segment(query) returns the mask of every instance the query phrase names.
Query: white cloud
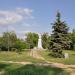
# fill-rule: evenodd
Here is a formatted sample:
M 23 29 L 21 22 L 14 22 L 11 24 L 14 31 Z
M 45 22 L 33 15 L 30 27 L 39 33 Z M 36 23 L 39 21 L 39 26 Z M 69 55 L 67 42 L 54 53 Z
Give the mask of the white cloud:
M 8 25 L 8 31 L 16 31 L 15 27 L 10 25 L 9 27 Z
M 22 20 L 24 18 L 22 16 L 14 12 L 8 11 L 0 11 L 0 25 L 7 25 L 16 23 Z
M 27 8 L 23 9 L 19 8 L 17 8 L 15 12 L 15 10 L 11 11 L 7 10 L 6 11 L 2 10 L 0 10 L 0 25 L 9 25 L 14 24 L 20 22 L 22 22 L 24 18 L 25 19 L 28 18 L 26 19 L 31 18 L 33 18 L 32 14 L 32 10 Z
M 32 15 L 33 10 L 28 8 L 23 8 L 25 9 L 20 8 L 16 8 L 16 12 L 22 14 L 24 14 L 28 16 Z
M 26 19 L 30 19 L 28 18 L 34 19 L 33 15 L 32 17 L 33 10 L 28 8 L 23 8 L 25 9 L 21 8 L 16 8 L 16 13 L 23 15 Z
M 33 25 L 34 26 L 37 24 L 33 24 L 35 20 L 32 18 L 34 18 L 32 14 L 33 12 L 33 10 L 28 8 L 17 8 L 14 10 L 0 10 L 0 26 L 4 29 L 1 29 L 0 33 L 1 31 L 1 33 L 8 30 L 9 31 L 15 31 L 17 35 L 19 38 L 23 38 L 24 39 L 25 38 L 25 34 L 29 32 L 33 29 Z M 7 26 L 8 25 L 10 26 Z

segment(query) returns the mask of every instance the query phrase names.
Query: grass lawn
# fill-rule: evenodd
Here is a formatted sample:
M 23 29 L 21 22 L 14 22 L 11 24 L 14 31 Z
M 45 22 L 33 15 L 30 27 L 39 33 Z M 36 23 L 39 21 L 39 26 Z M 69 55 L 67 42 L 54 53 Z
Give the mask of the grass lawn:
M 37 52 L 41 55 L 41 56 L 45 58 L 45 60 L 52 62 L 55 62 L 67 64 L 75 64 L 75 51 L 69 50 L 64 50 L 63 53 L 68 53 L 69 55 L 69 59 L 59 58 L 54 58 L 50 56 L 49 55 L 50 52 L 48 51 L 43 51 L 41 50 Z
M 27 65 L 13 64 L 8 64 L 0 63 L 0 75 L 68 75 L 70 74 L 62 69 L 49 66 L 41 66 L 30 64 L 32 65 Z
M 45 61 L 41 59 L 37 59 L 32 57 L 29 55 L 30 51 L 25 51 L 20 54 L 19 54 L 15 52 L 0 52 L 0 61 L 13 61 L 22 62 L 26 61 L 34 63 L 36 63 L 40 62 L 38 63 L 43 62 L 50 61 L 51 62 L 55 62 L 67 64 L 75 64 L 75 51 L 68 50 L 70 51 L 65 50 L 62 52 L 70 54 L 69 55 L 69 59 L 59 58 L 54 58 L 50 56 L 49 55 L 50 52 L 45 50 L 42 50 L 38 51 L 37 49 L 37 53 L 41 55 L 41 56 L 45 58 Z
M 0 61 L 13 61 L 22 62 L 26 61 L 35 63 L 38 62 L 44 62 L 44 60 L 34 58 L 29 55 L 30 51 L 28 50 L 29 51 L 24 51 L 20 53 L 22 54 L 19 54 L 15 52 L 9 52 L 3 51 L 5 52 L 0 52 Z
M 0 62 L 0 75 L 71 75 L 64 70 L 66 69 L 57 68 L 49 66 L 44 66 L 40 65 L 42 66 L 36 65 L 35 64 L 38 63 L 42 62 L 43 63 L 47 61 L 54 62 L 62 63 L 67 64 L 75 64 L 75 51 L 70 51 L 64 50 L 64 53 L 69 53 L 69 59 L 59 58 L 54 58 L 50 56 L 49 55 L 50 52 L 46 50 L 37 50 L 37 53 L 43 57 L 45 58 L 45 60 L 39 59 L 34 58 L 29 55 L 30 51 L 24 51 L 20 54 L 19 54 L 15 52 L 0 52 L 0 61 L 13 61 L 21 62 L 28 61 L 34 63 L 34 64 L 28 65 L 16 64 L 12 64 L 2 63 Z

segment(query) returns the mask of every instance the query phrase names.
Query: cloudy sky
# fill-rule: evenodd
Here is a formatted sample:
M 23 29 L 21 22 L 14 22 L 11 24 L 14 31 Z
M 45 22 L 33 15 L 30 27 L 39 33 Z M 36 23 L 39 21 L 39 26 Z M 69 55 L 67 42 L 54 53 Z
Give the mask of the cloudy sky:
M 55 20 L 55 16 L 58 9 L 60 11 L 62 16 L 62 20 L 66 21 L 66 22 L 70 28 L 70 32 L 74 27 L 75 29 L 75 0 L 0 0 L 0 36 L 3 32 L 8 31 L 15 31 L 18 36 L 18 37 L 23 38 L 24 38 L 25 33 L 30 32 L 30 31 L 33 32 L 37 32 L 41 33 L 43 32 L 47 32 L 51 33 L 52 29 L 51 26 L 52 28 L 51 22 L 52 24 Z

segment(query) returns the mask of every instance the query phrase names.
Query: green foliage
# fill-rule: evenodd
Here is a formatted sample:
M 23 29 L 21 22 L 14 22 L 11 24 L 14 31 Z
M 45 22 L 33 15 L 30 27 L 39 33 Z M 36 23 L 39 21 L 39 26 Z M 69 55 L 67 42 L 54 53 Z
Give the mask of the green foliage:
M 73 44 L 73 50 L 75 50 L 75 44 Z
M 4 72 L 5 73 L 1 75 L 60 75 L 60 74 L 64 75 L 68 75 L 70 74 L 65 71 L 64 70 L 64 69 L 52 67 L 50 66 L 42 66 L 41 64 L 41 66 L 33 64 L 24 65 L 16 64 L 8 64 L 0 63 L 0 70 L 3 70 Z
M 2 38 L 1 36 L 2 42 L 1 40 L 2 44 L 1 42 L 2 47 L 0 48 L 10 51 L 8 50 L 12 50 L 10 49 L 14 46 L 16 39 L 17 41 L 17 37 L 15 33 L 16 32 L 4 32 Z
M 50 54 L 48 55 L 50 55 L 57 58 L 62 58 L 63 57 L 64 59 L 64 54 L 62 54 L 62 50 L 57 50 L 59 51 L 54 51 Z
M 68 33 L 70 34 L 68 35 L 71 42 L 71 49 L 75 50 L 75 29 L 73 29 L 72 33 Z
M 17 51 L 19 50 L 15 51 L 8 51 L 10 52 L 6 51 L 0 52 L 0 61 L 8 61 L 21 62 L 28 62 L 37 63 L 41 63 L 45 62 L 45 61 L 41 59 L 37 59 L 33 57 L 31 57 L 30 52 L 31 54 L 31 50 L 30 49 L 26 49 L 22 51 Z M 19 54 L 20 54 L 20 55 L 19 56 Z
M 3 39 L 4 38 L 0 37 L 0 48 L 2 51 L 3 43 Z
M 36 48 L 38 43 L 38 37 L 39 39 L 38 34 L 34 33 L 32 33 L 33 35 L 33 43 Z
M 69 43 L 68 32 L 68 28 L 66 23 L 61 21 L 60 17 L 61 19 L 61 16 L 59 12 L 58 11 L 56 17 L 57 17 L 55 22 L 51 25 L 54 25 L 52 26 L 53 30 L 53 32 L 51 36 L 51 43 L 50 41 L 49 45 L 54 53 L 55 56 L 55 53 L 59 55 L 59 50 L 64 49 L 68 49 L 69 47 Z
M 49 35 L 47 34 L 49 33 L 43 33 L 42 38 L 42 47 L 45 49 L 49 48 L 48 47 L 48 42 L 50 39 Z
M 29 33 L 26 34 L 26 39 L 25 39 L 29 48 L 30 49 L 31 49 L 37 46 L 38 42 L 38 34 L 29 32 Z
M 27 48 L 27 45 L 25 41 L 23 40 L 18 39 L 16 34 L 14 33 L 16 32 L 4 32 L 2 37 L 0 37 L 0 46 L 1 50 L 5 50 L 3 51 L 7 50 L 5 51 L 9 50 L 7 51 L 13 51 L 18 50 L 19 51 L 23 49 Z
M 26 48 L 26 45 L 24 41 L 19 39 L 17 39 L 15 43 L 14 48 L 18 49 L 17 50 L 17 52 L 23 51 L 21 50 Z
M 44 61 L 46 61 L 58 63 L 62 63 L 68 65 L 75 65 L 75 51 L 73 50 L 63 50 L 63 54 L 68 53 L 69 54 L 69 58 L 68 59 L 60 58 L 58 57 L 61 56 L 60 54 L 57 58 L 55 58 L 49 54 L 52 54 L 52 51 L 46 50 L 43 51 L 41 50 L 37 52 L 46 60 Z M 53 53 L 53 55 L 54 55 L 54 54 Z
M 26 37 L 25 41 L 17 38 L 17 34 L 16 36 L 15 32 L 11 32 L 13 31 L 9 32 L 4 32 L 2 37 L 0 37 L 0 49 L 5 51 L 9 50 L 7 51 L 16 51 L 14 50 L 21 51 L 23 49 L 31 49 L 37 46 L 38 42 L 38 34 L 34 33 L 30 33 L 32 32 L 26 34 L 27 38 Z

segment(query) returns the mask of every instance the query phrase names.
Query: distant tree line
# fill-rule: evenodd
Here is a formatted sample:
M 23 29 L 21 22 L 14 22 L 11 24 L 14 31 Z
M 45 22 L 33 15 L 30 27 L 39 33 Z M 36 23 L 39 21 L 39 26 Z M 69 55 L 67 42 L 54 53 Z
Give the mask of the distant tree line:
M 49 35 L 49 34 L 45 32 L 45 33 L 42 34 L 42 39 L 41 37 L 42 41 L 42 46 L 44 49 L 53 50 L 51 51 L 55 54 L 53 55 L 57 55 L 62 56 L 59 54 L 62 54 L 62 50 L 75 50 L 75 30 L 74 28 L 72 32 L 68 32 L 69 30 L 69 28 L 67 24 L 63 21 L 61 21 L 61 14 L 58 12 L 57 11 L 56 19 L 54 23 L 52 23 L 52 30 L 53 28 L 52 34 Z M 32 48 L 37 47 L 38 43 L 38 41 L 39 37 L 37 33 L 34 33 L 30 32 L 25 34 L 25 38 L 26 37 L 23 41 L 23 39 L 19 39 L 16 34 L 16 33 L 12 31 L 10 32 L 4 32 L 2 36 L 0 38 L 0 50 L 5 51 L 13 51 L 17 50 L 20 51 L 21 50 L 22 51 L 24 49 L 34 49 Z
M 0 50 L 5 51 L 16 51 L 14 50 L 18 51 L 22 50 L 21 51 L 24 49 L 31 49 L 35 47 L 36 45 L 37 47 L 38 41 L 38 34 L 34 33 L 32 33 L 30 32 L 25 35 L 26 37 L 24 40 L 22 39 L 17 38 L 17 36 L 15 32 L 11 31 L 12 32 L 4 32 L 2 36 L 0 38 Z

